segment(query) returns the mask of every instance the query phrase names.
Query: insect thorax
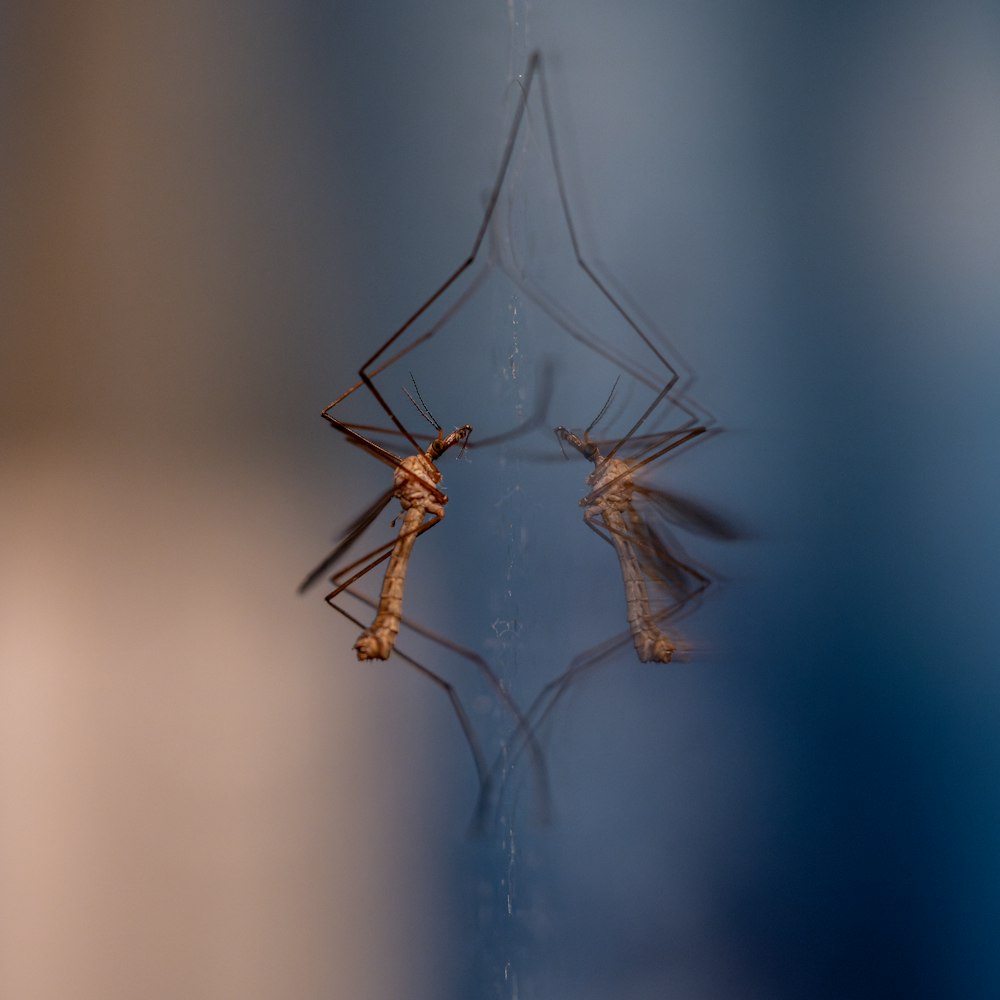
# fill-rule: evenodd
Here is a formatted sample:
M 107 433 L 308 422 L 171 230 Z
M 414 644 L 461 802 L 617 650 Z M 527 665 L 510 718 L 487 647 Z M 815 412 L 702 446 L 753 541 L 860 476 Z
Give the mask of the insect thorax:
M 625 461 L 614 458 L 599 464 L 587 478 L 586 483 L 592 487 L 592 494 L 598 494 L 597 500 L 599 507 L 622 510 L 631 504 L 634 487 L 630 467 Z
M 441 474 L 433 463 L 423 454 L 415 454 L 402 459 L 394 474 L 394 493 L 404 510 L 417 505 L 425 507 L 437 506 L 440 502 L 440 495 L 434 488 L 441 478 Z

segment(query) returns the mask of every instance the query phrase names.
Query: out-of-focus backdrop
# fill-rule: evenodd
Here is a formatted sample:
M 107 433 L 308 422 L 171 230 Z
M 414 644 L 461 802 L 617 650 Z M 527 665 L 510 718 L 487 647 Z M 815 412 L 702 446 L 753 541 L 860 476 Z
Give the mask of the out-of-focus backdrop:
M 1000 16 L 992 3 L 841 5 L 596 2 L 251 3 L 7 4 L 0 15 L 0 992 L 12 999 L 367 997 L 995 998 L 1000 980 L 993 930 L 1000 920 L 997 627 L 1000 392 Z M 477 840 L 464 836 L 477 789 L 468 751 L 442 694 L 399 663 L 358 666 L 350 624 L 294 587 L 340 528 L 386 485 L 386 469 L 333 436 L 317 415 L 367 357 L 463 258 L 477 229 L 530 50 L 543 50 L 567 182 L 586 249 L 695 376 L 690 392 L 727 431 L 658 470 L 659 481 L 720 508 L 747 531 L 744 542 L 690 546 L 723 583 L 682 626 L 693 651 L 684 663 L 641 667 L 625 653 L 571 689 L 545 728 L 554 817 L 545 824 L 522 760 L 496 825 Z M 447 520 L 421 541 L 406 600 L 414 616 L 488 657 L 523 701 L 578 653 L 624 625 L 614 557 L 579 521 L 585 464 L 561 459 L 549 429 L 442 466 L 452 499 Z M 441 423 L 509 426 L 535 406 L 545 363 L 556 373 L 545 424 L 587 425 L 608 395 L 615 369 L 542 328 L 518 287 L 495 282 L 455 336 L 433 339 L 386 381 L 395 407 L 420 422 L 399 391 L 411 370 Z M 544 173 L 543 123 L 533 107 L 489 253 L 513 253 L 534 281 L 572 265 Z M 495 730 L 503 721 L 481 687 L 467 694 L 474 723 Z

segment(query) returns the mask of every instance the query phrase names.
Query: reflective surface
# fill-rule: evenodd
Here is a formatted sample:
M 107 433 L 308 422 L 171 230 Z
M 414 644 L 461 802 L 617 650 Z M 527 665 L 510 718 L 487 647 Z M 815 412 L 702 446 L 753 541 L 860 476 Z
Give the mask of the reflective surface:
M 996 476 L 1000 69 L 997 20 L 987 4 L 841 9 L 818 18 L 781 3 L 742 7 L 554 4 L 538 9 L 316 5 L 98 15 L 55 4 L 4 16 L 4 133 L 15 137 L 4 159 L 3 385 L 0 768 L 5 806 L 0 828 L 4 996 L 690 997 L 994 997 L 998 980 L 990 932 L 996 924 Z M 361 667 L 349 655 L 355 632 L 317 599 L 296 601 L 293 588 L 339 528 L 386 486 L 386 468 L 337 441 L 317 415 L 364 359 L 463 258 L 479 224 L 515 95 L 510 83 L 534 47 L 544 50 L 568 188 L 586 251 L 696 376 L 690 392 L 726 429 L 650 477 L 730 514 L 752 537 L 736 544 L 690 543 L 720 583 L 680 629 L 695 650 L 686 663 L 640 666 L 628 652 L 573 687 L 545 728 L 554 818 L 543 825 L 525 768 L 515 767 L 498 827 L 477 842 L 464 839 L 476 778 L 447 703 L 400 663 Z M 625 626 L 615 556 L 579 520 L 587 466 L 544 432 L 442 466 L 450 508 L 410 571 L 407 612 L 488 657 L 524 702 L 579 652 Z M 410 370 L 445 429 L 469 421 L 484 435 L 530 410 L 545 360 L 555 365 L 550 425 L 586 426 L 606 399 L 618 367 L 551 329 L 520 288 L 496 270 L 452 334 L 433 339 L 384 380 L 399 412 L 420 422 L 398 390 Z M 493 246 L 599 326 L 559 229 L 536 111 Z M 506 724 L 472 683 L 474 721 L 496 742 Z

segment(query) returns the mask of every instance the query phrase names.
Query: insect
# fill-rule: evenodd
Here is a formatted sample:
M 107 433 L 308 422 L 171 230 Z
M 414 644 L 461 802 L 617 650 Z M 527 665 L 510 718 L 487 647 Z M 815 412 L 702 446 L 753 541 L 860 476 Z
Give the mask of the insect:
M 473 447 L 470 424 L 445 434 L 422 401 L 410 400 L 437 433 L 431 438 L 411 432 L 390 405 L 380 385 L 387 372 L 448 330 L 460 338 L 451 355 L 472 361 L 479 354 L 461 318 L 491 272 L 501 271 L 571 339 L 629 376 L 642 395 L 625 432 L 593 452 L 596 477 L 628 454 L 628 467 L 634 472 L 705 431 L 700 416 L 682 393 L 680 370 L 611 290 L 611 283 L 583 256 L 566 189 L 540 55 L 536 51 L 529 60 L 495 177 L 470 251 L 440 285 L 359 367 L 356 381 L 323 409 L 322 417 L 351 444 L 393 468 L 393 484 L 347 526 L 331 553 L 302 581 L 303 591 L 328 574 L 334 586 L 326 601 L 362 629 L 354 647 L 359 659 L 385 659 L 394 653 L 446 688 L 472 747 L 482 782 L 481 752 L 474 746 L 467 716 L 446 680 L 396 649 L 401 625 L 421 631 L 402 615 L 403 590 L 416 539 L 442 521 L 447 500 L 436 463 L 448 449 Z M 597 334 L 581 323 L 551 293 L 531 283 L 513 259 L 498 252 L 495 238 L 483 251 L 511 165 L 532 92 L 539 96 L 562 219 L 581 280 L 625 330 L 631 346 L 645 354 L 642 360 L 627 358 L 606 328 Z M 618 548 L 624 569 L 635 575 L 636 566 L 671 597 L 669 576 L 652 577 L 656 535 L 640 535 L 639 521 L 617 524 L 609 506 L 619 474 L 591 482 L 589 526 Z M 395 496 L 402 506 L 398 536 L 344 566 L 348 552 Z M 641 638 L 651 656 L 666 656 L 665 647 L 652 637 L 665 612 L 645 607 L 635 587 L 629 613 L 636 623 L 636 649 Z M 484 660 L 478 663 L 496 695 L 516 719 L 515 739 L 535 755 L 537 744 L 520 710 Z M 675 602 L 690 603 L 698 587 L 694 568 L 679 558 L 672 566 Z M 361 596 L 355 585 L 375 567 L 388 561 L 378 602 Z M 388 419 L 389 427 L 351 419 L 346 411 L 363 396 Z M 375 619 L 367 627 L 337 603 L 344 594 L 373 604 Z M 505 431 L 475 442 L 478 446 L 510 440 L 540 425 L 537 414 Z M 669 406 L 681 411 L 681 424 L 666 436 L 655 428 L 659 414 Z M 388 435 L 407 441 L 411 450 L 404 458 L 382 440 Z M 598 446 L 587 437 L 596 420 L 578 441 L 583 454 Z M 488 258 L 485 269 L 472 269 L 483 256 Z M 569 430 L 561 440 L 577 448 Z M 600 498 L 610 498 L 602 511 Z
M 307 575 L 297 589 L 302 594 L 333 568 L 371 525 L 394 497 L 401 502 L 402 524 L 397 538 L 382 545 L 335 573 L 331 580 L 338 585 L 325 598 L 335 609 L 334 598 L 383 561 L 389 559 L 375 621 L 359 638 L 355 645 L 359 660 L 389 658 L 397 634 L 407 567 L 415 539 L 441 521 L 448 498 L 438 486 L 442 478 L 435 462 L 456 443 L 471 448 L 472 425 L 466 424 L 446 435 L 423 400 L 414 379 L 415 398 L 404 390 L 411 403 L 436 432 L 423 447 L 417 441 L 425 435 L 408 436 L 416 445 L 416 453 L 402 459 L 383 445 L 360 432 L 391 433 L 385 429 L 354 424 L 346 440 L 394 468 L 394 484 L 365 509 L 342 533 L 334 549 Z M 515 427 L 479 441 L 478 448 L 485 448 L 504 443 L 532 430 L 545 422 L 554 371 L 551 364 L 544 364 L 534 412 Z
M 554 430 L 560 445 L 567 443 L 595 466 L 585 481 L 592 488 L 580 503 L 586 525 L 616 550 L 624 585 L 628 622 L 639 661 L 670 662 L 677 647 L 660 626 L 650 602 L 650 589 L 657 588 L 668 594 L 668 607 L 686 603 L 708 585 L 708 578 L 694 566 L 675 555 L 649 517 L 641 516 L 635 502 L 642 499 L 656 507 L 667 520 L 693 531 L 721 538 L 735 538 L 733 530 L 720 518 L 699 505 L 636 481 L 636 472 L 707 432 L 705 426 L 686 426 L 651 437 L 651 442 L 642 458 L 634 463 L 611 457 L 621 444 L 612 447 L 607 456 L 602 454 L 600 444 L 590 439 L 590 433 L 605 414 L 614 396 L 614 387 L 603 407 L 581 436 L 561 425 Z
M 467 440 L 473 429 L 468 423 L 446 435 L 421 400 L 419 404 L 410 397 L 421 413 L 438 431 L 426 448 L 402 459 L 355 431 L 350 440 L 361 443 L 371 453 L 394 467 L 394 485 L 349 526 L 337 547 L 299 586 L 300 593 L 305 590 L 339 559 L 393 498 L 399 500 L 402 512 L 400 529 L 397 537 L 334 575 L 335 589 L 326 595 L 326 601 L 336 608 L 334 600 L 341 592 L 385 559 L 388 563 L 374 622 L 362 632 L 353 646 L 359 660 L 377 659 L 386 660 L 391 654 L 399 629 L 406 574 L 416 538 L 440 522 L 444 516 L 447 497 L 437 486 L 442 477 L 435 463 L 448 449 Z M 360 565 L 345 581 L 340 579 Z
M 647 435 L 650 441 L 633 439 L 633 443 L 645 448 L 647 453 L 635 463 L 602 457 L 602 448 L 614 445 L 590 439 L 590 432 L 608 407 L 611 398 L 582 436 L 561 426 L 554 431 L 561 443 L 569 444 L 595 467 L 586 479 L 591 491 L 580 501 L 587 526 L 615 548 L 624 584 L 629 628 L 575 655 L 561 673 L 544 685 L 523 715 L 525 725 L 509 739 L 509 760 L 516 762 L 525 745 L 524 733 L 535 739 L 562 697 L 572 685 L 619 654 L 631 643 L 640 662 L 669 663 L 685 649 L 672 630 L 678 621 L 695 609 L 712 582 L 709 572 L 689 557 L 673 534 L 672 527 L 719 540 L 734 540 L 743 536 L 736 526 L 700 503 L 636 480 L 636 473 L 708 431 L 704 426 Z M 502 773 L 499 759 L 491 767 L 491 776 Z
M 386 660 L 393 654 L 443 690 L 449 699 L 472 755 L 481 785 L 476 825 L 480 826 L 492 793 L 492 782 L 477 734 L 455 686 L 412 656 L 395 648 L 401 624 L 453 651 L 474 664 L 513 719 L 530 752 L 543 803 L 548 798 L 545 762 L 533 734 L 526 732 L 522 712 L 482 657 L 406 619 L 401 612 L 407 569 L 416 538 L 443 520 L 447 498 L 439 486 L 442 476 L 435 463 L 453 446 L 467 446 L 473 428 L 467 423 L 447 435 L 425 404 L 414 381 L 415 398 L 406 392 L 412 404 L 437 432 L 425 447 L 419 447 L 415 454 L 401 458 L 353 426 L 349 441 L 394 468 L 394 484 L 354 519 L 342 533 L 334 549 L 307 575 L 298 588 L 301 594 L 334 569 L 331 579 L 335 588 L 326 595 L 327 603 L 362 630 L 354 646 L 358 660 Z M 334 568 L 395 497 L 402 505 L 398 536 L 339 569 Z M 545 416 L 551 373 L 549 369 L 542 374 L 539 410 L 515 428 L 479 442 L 481 446 L 494 445 L 536 426 Z M 370 571 L 388 559 L 379 600 L 375 602 L 353 586 Z M 344 593 L 376 610 L 374 620 L 368 627 L 336 600 Z

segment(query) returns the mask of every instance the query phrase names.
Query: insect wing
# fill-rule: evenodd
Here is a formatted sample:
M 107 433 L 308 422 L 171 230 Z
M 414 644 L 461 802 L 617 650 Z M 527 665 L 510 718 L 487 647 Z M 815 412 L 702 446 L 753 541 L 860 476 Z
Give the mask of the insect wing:
M 657 531 L 649 521 L 636 514 L 632 523 L 631 540 L 641 568 L 647 579 L 662 589 L 671 603 L 685 599 L 689 593 L 702 587 L 706 581 L 703 575 L 685 562 L 686 557 L 675 540 Z
M 316 567 L 308 574 L 298 588 L 298 593 L 303 593 L 334 566 L 378 516 L 393 497 L 393 487 L 383 494 L 346 528 L 333 551 Z
M 672 524 L 698 535 L 728 541 L 737 540 L 742 537 L 740 531 L 722 516 L 697 501 L 649 486 L 636 485 L 634 489 L 637 494 L 654 506 L 662 517 Z

